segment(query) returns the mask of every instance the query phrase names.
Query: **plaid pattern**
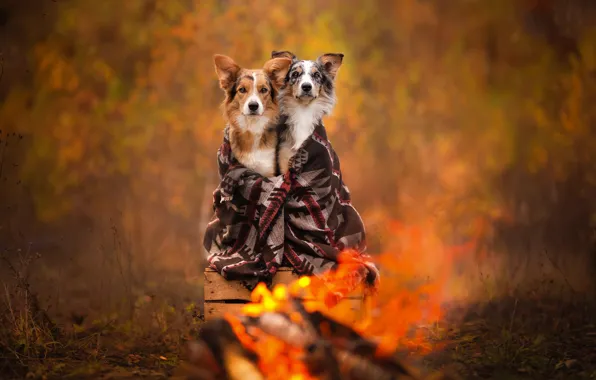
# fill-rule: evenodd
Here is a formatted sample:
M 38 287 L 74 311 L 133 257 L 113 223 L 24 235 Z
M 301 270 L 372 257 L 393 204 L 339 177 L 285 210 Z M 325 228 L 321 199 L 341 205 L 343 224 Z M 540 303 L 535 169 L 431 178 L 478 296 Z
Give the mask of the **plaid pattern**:
M 358 213 L 351 203 L 349 190 L 342 180 L 339 160 L 328 139 L 323 125 L 319 124 L 292 159 L 289 172 L 282 176 L 265 178 L 239 164 L 232 155 L 227 127 L 224 133 L 224 141 L 218 151 L 219 172 L 221 181 L 214 193 L 214 217 L 207 227 L 204 239 L 204 246 L 208 253 L 209 266 L 229 280 L 242 280 L 250 289 L 260 281 L 270 283 L 279 266 L 290 264 L 298 274 L 319 276 L 337 267 L 340 252 L 353 249 L 363 260 L 356 277 L 365 278 L 370 285 L 378 282 L 378 271 L 364 253 L 366 249 L 364 225 Z

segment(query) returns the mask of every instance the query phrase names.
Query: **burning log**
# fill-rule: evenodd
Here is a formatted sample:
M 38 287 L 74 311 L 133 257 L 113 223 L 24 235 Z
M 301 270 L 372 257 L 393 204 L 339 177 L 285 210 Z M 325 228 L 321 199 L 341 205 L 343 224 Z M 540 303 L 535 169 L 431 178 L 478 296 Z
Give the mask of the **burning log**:
M 371 285 L 362 269 L 362 263 L 349 257 L 336 270 L 321 278 L 303 277 L 287 286 L 279 284 L 271 291 L 263 284 L 259 284 L 250 295 L 246 294 L 242 300 L 252 300 L 237 312 L 224 314 L 223 318 L 208 320 L 190 350 L 190 363 L 193 371 L 188 371 L 188 379 L 250 379 L 299 380 L 322 379 L 327 380 L 422 379 L 418 373 L 404 364 L 398 356 L 398 347 L 412 347 L 426 351 L 430 346 L 424 339 L 424 333 L 415 324 L 437 320 L 441 313 L 438 283 L 427 283 L 411 288 L 388 285 L 391 289 L 390 297 L 383 304 L 377 292 L 377 284 Z M 358 284 L 365 285 L 364 295 L 376 295 L 365 299 L 374 303 L 374 313 L 367 313 L 367 318 L 354 321 L 344 319 L 338 302 L 357 290 Z M 433 376 L 435 380 L 449 378 L 442 374 Z M 392 264 L 393 256 L 387 262 Z
M 261 289 L 255 292 L 255 303 L 247 305 L 240 316 L 227 315 L 223 318 L 207 322 L 199 334 L 198 342 L 193 342 L 190 351 L 190 365 L 187 379 L 288 379 L 362 380 L 420 379 L 417 375 L 403 364 L 394 353 L 384 353 L 379 344 L 363 336 L 350 327 L 334 320 L 314 307 L 308 307 L 296 296 L 290 295 L 284 290 L 275 289 L 273 294 Z
M 198 380 L 216 380 L 220 379 L 239 380 L 243 379 L 258 380 L 265 378 L 258 368 L 255 354 L 245 349 L 240 342 L 231 325 L 224 318 L 210 322 L 201 332 L 201 341 L 189 343 L 189 365 L 186 365 L 187 378 Z

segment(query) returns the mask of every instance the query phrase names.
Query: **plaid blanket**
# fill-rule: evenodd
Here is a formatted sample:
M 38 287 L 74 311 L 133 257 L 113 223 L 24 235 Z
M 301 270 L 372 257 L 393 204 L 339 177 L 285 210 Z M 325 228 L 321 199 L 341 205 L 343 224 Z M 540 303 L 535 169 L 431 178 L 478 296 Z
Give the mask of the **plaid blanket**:
M 350 251 L 361 262 L 345 281 L 355 285 L 365 281 L 374 288 L 378 281 L 378 271 L 364 253 L 366 249 L 364 225 L 358 213 L 351 203 L 349 190 L 343 182 L 339 160 L 328 139 L 323 125 L 319 124 L 310 138 L 305 141 L 290 163 L 290 170 L 284 175 L 268 178 L 263 177 L 238 163 L 231 152 L 227 127 L 224 132 L 224 140 L 218 151 L 219 174 L 221 181 L 214 193 L 214 217 L 207 227 L 204 239 L 204 246 L 208 253 L 209 266 L 229 280 L 241 280 L 250 290 L 260 281 L 270 283 L 278 268 L 291 265 L 298 274 L 321 276 L 325 273 L 336 268 L 341 252 Z

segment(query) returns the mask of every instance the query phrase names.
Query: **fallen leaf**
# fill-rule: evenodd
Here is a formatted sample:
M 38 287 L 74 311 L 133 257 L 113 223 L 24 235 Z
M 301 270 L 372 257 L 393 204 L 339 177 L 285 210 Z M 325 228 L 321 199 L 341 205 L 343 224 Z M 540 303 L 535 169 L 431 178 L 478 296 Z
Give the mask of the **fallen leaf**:
M 575 359 L 569 359 L 564 362 L 564 365 L 569 369 L 574 368 L 579 366 L 579 361 Z
M 538 346 L 539 345 L 545 341 L 545 336 L 543 335 L 539 335 L 534 339 L 533 344 L 534 346 Z

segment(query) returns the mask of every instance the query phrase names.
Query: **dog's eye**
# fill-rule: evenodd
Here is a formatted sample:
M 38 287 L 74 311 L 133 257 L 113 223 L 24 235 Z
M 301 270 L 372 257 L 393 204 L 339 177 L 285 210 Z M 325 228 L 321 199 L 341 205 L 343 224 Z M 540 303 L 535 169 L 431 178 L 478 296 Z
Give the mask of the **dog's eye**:
M 300 74 L 296 71 L 295 70 L 292 74 L 292 78 L 297 78 L 299 75 Z
M 313 77 L 313 78 L 318 80 L 320 77 L 321 76 L 319 72 L 314 72 Z
M 260 92 L 264 94 L 268 92 L 268 89 L 266 87 L 262 87 L 264 88 L 261 88 Z
M 246 88 L 242 87 L 237 90 L 241 93 L 246 93 L 246 91 L 247 93 Z

